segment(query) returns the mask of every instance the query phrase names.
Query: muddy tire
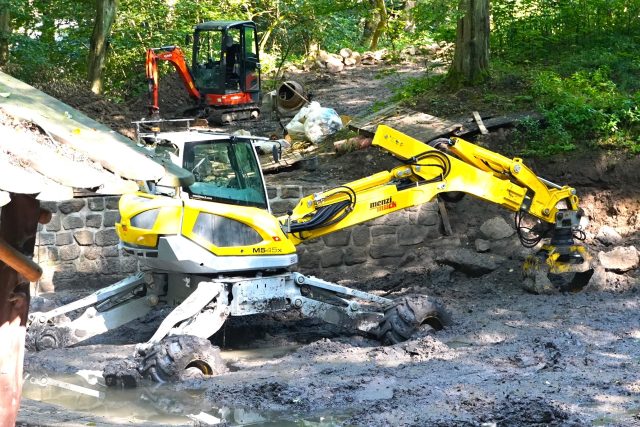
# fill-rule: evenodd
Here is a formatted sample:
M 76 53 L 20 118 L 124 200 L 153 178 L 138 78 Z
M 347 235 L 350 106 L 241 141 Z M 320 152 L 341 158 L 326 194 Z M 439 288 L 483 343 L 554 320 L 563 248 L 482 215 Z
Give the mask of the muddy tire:
M 405 341 L 411 337 L 421 325 L 427 324 L 436 330 L 440 330 L 451 323 L 449 315 L 440 305 L 423 295 L 409 295 L 396 300 L 394 306 L 387 310 L 376 332 L 377 338 L 385 345 L 390 345 Z
M 167 337 L 144 352 L 140 353 L 141 359 L 138 369 L 142 377 L 158 382 L 178 381 L 222 374 L 228 371 L 220 355 L 220 351 L 218 347 L 212 345 L 208 340 L 188 335 Z

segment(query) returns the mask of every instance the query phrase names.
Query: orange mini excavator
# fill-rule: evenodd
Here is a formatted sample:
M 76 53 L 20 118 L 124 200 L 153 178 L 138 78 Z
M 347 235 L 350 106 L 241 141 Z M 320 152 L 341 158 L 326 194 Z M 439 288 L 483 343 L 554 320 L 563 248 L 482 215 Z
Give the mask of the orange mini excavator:
M 192 41 L 190 36 L 185 37 L 187 44 L 192 43 L 192 61 L 191 68 L 187 65 L 183 51 L 177 46 L 168 46 L 147 49 L 146 58 L 146 76 L 148 80 L 151 105 L 150 111 L 152 119 L 159 119 L 158 72 L 158 60 L 168 61 L 174 65 L 195 105 L 185 111 L 185 115 L 208 119 L 211 123 L 222 124 L 245 119 L 255 119 L 260 115 L 261 90 L 260 67 L 256 24 L 251 21 L 208 21 L 195 26 Z

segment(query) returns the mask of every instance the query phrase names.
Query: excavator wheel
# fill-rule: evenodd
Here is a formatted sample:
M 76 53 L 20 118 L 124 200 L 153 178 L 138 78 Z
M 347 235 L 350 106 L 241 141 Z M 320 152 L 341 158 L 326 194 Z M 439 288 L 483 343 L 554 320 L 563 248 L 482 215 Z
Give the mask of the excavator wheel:
M 74 343 L 69 328 L 46 324 L 44 325 L 33 325 L 28 328 L 25 340 L 25 346 L 28 351 L 40 351 L 48 349 L 61 348 Z
M 221 374 L 228 370 L 220 355 L 219 347 L 214 346 L 206 339 L 188 335 L 178 335 L 165 338 L 147 350 L 140 352 L 142 359 L 139 365 L 138 370 L 143 377 L 160 383 L 181 380 L 192 379 Z
M 383 319 L 380 323 L 376 332 L 377 338 L 385 345 L 397 344 L 410 338 L 422 324 L 427 324 L 436 330 L 440 330 L 451 323 L 449 314 L 438 304 L 433 301 L 425 295 L 407 295 L 395 301 L 394 305 L 386 311 Z

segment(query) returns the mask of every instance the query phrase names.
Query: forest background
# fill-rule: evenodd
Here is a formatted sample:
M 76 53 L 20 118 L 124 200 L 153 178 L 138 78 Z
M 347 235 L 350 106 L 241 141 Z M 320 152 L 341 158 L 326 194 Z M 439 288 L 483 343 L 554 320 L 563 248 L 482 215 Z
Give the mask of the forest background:
M 0 0 L 0 65 L 4 71 L 46 90 L 47 82 L 61 79 L 86 85 L 114 102 L 128 103 L 145 92 L 144 49 L 183 43 L 195 24 L 209 20 L 247 19 L 258 23 L 263 74 L 268 81 L 283 64 L 301 63 L 321 49 L 333 53 L 344 47 L 359 51 L 388 49 L 391 64 L 408 45 L 419 48 L 443 41 L 457 44 L 446 72 L 436 72 L 440 64 L 425 62 L 425 75 L 397 89 L 395 100 L 420 105 L 430 113 L 445 116 L 457 113 L 450 96 L 464 97 L 470 105 L 490 106 L 492 113 L 538 111 L 545 119 L 523 123 L 513 149 L 524 155 L 549 155 L 577 150 L 617 150 L 629 155 L 640 154 L 640 80 L 639 35 L 640 23 L 640 0 L 461 0 L 457 2 L 441 0 L 262 0 L 258 1 L 222 0 Z M 465 70 L 455 58 L 464 53 L 471 68 Z

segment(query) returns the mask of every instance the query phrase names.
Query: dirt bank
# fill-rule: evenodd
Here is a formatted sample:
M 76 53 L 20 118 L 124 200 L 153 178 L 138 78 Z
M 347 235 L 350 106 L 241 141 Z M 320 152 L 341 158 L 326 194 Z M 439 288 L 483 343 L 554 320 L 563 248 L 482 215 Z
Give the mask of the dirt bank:
M 67 405 L 67 409 L 28 402 L 20 413 L 21 421 L 42 424 L 77 421 L 84 423 L 184 424 L 217 420 L 233 425 L 275 423 L 279 425 L 403 425 L 407 426 L 550 425 L 640 425 L 640 308 L 638 271 L 602 273 L 599 285 L 574 294 L 534 295 L 521 289 L 521 256 L 514 252 L 494 271 L 475 278 L 433 261 L 437 253 L 448 247 L 472 247 L 479 223 L 502 212 L 497 208 L 467 198 L 448 207 L 455 235 L 423 245 L 406 265 L 373 271 L 355 268 L 345 272 L 327 272 L 323 278 L 379 294 L 390 291 L 393 298 L 408 293 L 428 294 L 444 304 L 452 316 L 453 324 L 438 333 L 426 327 L 407 342 L 385 347 L 368 338 L 337 329 L 313 320 L 302 320 L 287 314 L 231 320 L 216 338 L 231 372 L 207 380 L 160 386 L 150 384 L 132 391 L 108 390 L 94 374 L 74 375 L 79 370 L 100 370 L 106 362 L 130 355 L 135 342 L 147 339 L 162 316 L 154 315 L 94 342 L 89 346 L 27 354 L 26 370 L 34 379 L 52 378 L 100 392 L 97 398 L 46 383 L 29 390 L 26 397 Z M 536 161 L 533 167 L 551 181 L 576 186 L 589 219 L 586 242 L 596 258 L 598 251 L 613 249 L 596 236 L 606 224 L 616 229 L 621 237 L 614 245 L 639 248 L 640 190 L 637 185 L 637 159 L 617 159 L 604 155 Z M 413 65 L 383 73 L 384 68 L 347 71 L 315 89 L 317 96 L 328 94 L 320 103 L 339 109 L 363 98 L 365 106 L 388 95 L 387 83 L 397 84 L 399 77 L 421 71 Z M 318 170 L 292 171 L 266 178 L 274 182 L 293 180 L 329 180 L 339 183 L 362 176 L 388 166 L 390 159 L 372 148 L 335 159 L 322 157 Z M 373 75 L 387 76 L 373 86 Z

